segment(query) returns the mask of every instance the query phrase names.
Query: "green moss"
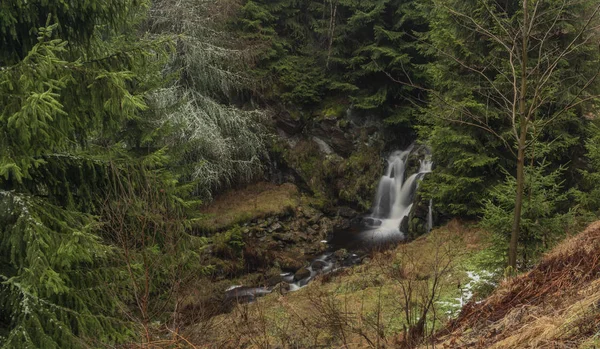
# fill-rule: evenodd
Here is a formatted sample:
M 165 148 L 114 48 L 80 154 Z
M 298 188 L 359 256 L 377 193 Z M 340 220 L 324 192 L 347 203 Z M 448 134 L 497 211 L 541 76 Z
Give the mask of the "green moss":
M 330 120 L 343 119 L 349 104 L 347 100 L 336 98 L 329 98 L 321 104 L 321 107 L 314 112 L 314 116 L 316 120 Z
M 213 253 L 218 256 L 226 258 L 230 258 L 241 257 L 242 252 L 245 242 L 244 244 L 242 229 L 237 225 L 232 228 L 226 231 L 215 234 L 212 238 L 213 248 Z
M 349 159 L 344 162 L 343 166 L 339 169 L 340 179 L 340 185 L 339 197 L 343 202 L 358 204 L 360 208 L 367 210 L 371 205 L 372 196 L 376 189 L 377 182 L 383 171 L 383 163 L 381 160 L 381 155 L 382 143 L 376 142 L 370 145 L 364 143 L 362 138 L 359 144 L 358 151 L 352 154 Z

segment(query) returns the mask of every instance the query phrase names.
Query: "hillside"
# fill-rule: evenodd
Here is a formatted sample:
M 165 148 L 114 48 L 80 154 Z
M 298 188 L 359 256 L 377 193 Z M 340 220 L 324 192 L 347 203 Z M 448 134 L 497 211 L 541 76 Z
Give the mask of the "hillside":
M 199 306 L 192 323 L 182 333 L 183 337 L 202 348 L 273 348 L 343 348 L 394 348 L 407 343 L 404 334 L 409 327 L 418 327 L 420 317 L 425 319 L 423 331 L 429 336 L 433 327 L 438 328 L 460 309 L 461 304 L 472 296 L 473 275 L 479 273 L 471 262 L 487 247 L 488 233 L 467 224 L 455 221 L 413 241 L 385 251 L 373 252 L 362 259 L 362 264 L 318 276 L 306 286 L 295 292 L 288 292 L 286 282 L 276 285 L 271 293 L 253 303 L 234 304 L 229 312 L 213 317 L 202 316 Z M 423 311 L 427 306 L 427 313 L 423 318 Z M 342 250 L 335 253 L 348 253 Z M 412 306 L 407 310 L 407 303 Z
M 600 344 L 600 253 L 600 221 L 596 221 L 580 234 L 567 239 L 549 252 L 537 266 L 530 271 L 504 283 L 485 301 L 466 304 L 459 317 L 438 333 L 436 347 L 443 348 L 598 348 Z

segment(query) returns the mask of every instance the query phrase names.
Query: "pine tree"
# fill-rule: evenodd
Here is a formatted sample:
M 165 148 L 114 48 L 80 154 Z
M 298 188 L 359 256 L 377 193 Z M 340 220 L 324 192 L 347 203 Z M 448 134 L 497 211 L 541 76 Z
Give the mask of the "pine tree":
M 231 35 L 227 23 L 229 16 L 225 9 L 232 4 L 226 1 L 218 2 L 211 0 L 191 0 L 181 1 L 176 5 L 169 1 L 160 0 L 153 4 L 148 23 L 148 31 L 162 35 L 177 35 L 177 49 L 167 67 L 168 71 L 175 72 L 176 76 L 168 85 L 152 94 L 148 101 L 155 112 L 152 118 L 155 127 L 166 131 L 155 141 L 150 139 L 147 143 L 170 148 L 171 164 L 184 182 L 193 182 L 195 186 L 194 194 L 204 199 L 210 200 L 213 193 L 237 185 L 243 185 L 261 176 L 268 157 L 266 150 L 267 132 L 264 126 L 265 113 L 246 105 L 245 111 L 238 107 L 247 101 L 244 96 L 253 83 L 250 75 L 244 72 L 254 63 L 254 53 L 242 45 L 239 39 Z
M 378 111 L 386 116 L 389 123 L 400 123 L 410 127 L 414 123 L 417 112 L 415 105 L 421 105 L 424 94 L 420 88 L 425 84 L 424 75 L 417 67 L 425 62 L 425 58 L 418 52 L 418 35 L 427 29 L 427 22 L 414 1 L 400 0 L 352 1 L 341 0 L 340 5 L 340 17 L 338 31 L 335 35 L 333 61 L 339 64 L 345 82 L 354 85 L 351 100 L 355 108 Z M 407 82 L 403 84 L 396 83 L 399 81 Z

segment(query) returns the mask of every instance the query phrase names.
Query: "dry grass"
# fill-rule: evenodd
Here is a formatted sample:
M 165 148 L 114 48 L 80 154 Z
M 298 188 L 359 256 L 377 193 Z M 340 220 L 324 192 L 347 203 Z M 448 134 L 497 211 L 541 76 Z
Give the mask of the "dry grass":
M 436 246 L 442 241 L 449 250 L 456 250 L 461 257 L 454 260 L 456 271 L 444 278 L 442 292 L 450 299 L 456 297 L 458 292 L 456 285 L 467 280 L 466 272 L 460 268 L 461 262 L 470 255 L 482 249 L 486 234 L 478 229 L 471 228 L 454 221 L 446 227 L 439 229 L 410 243 L 388 251 L 373 254 L 370 260 L 360 265 L 318 278 L 306 287 L 296 292 L 284 294 L 275 292 L 253 304 L 239 305 L 230 313 L 219 315 L 213 322 L 219 325 L 207 331 L 190 326 L 185 333 L 196 345 L 218 348 L 237 348 L 241 347 L 262 348 L 313 348 L 317 347 L 332 348 L 343 348 L 395 347 L 398 343 L 398 335 L 404 331 L 402 301 L 402 286 L 394 274 L 396 268 L 409 258 L 416 262 L 406 267 L 407 277 L 417 276 L 415 285 L 429 282 L 427 266 L 431 264 Z M 438 314 L 438 323 L 443 320 L 444 314 Z
M 253 219 L 282 214 L 298 205 L 298 191 L 295 185 L 288 183 L 280 185 L 264 182 L 254 184 L 250 185 L 243 189 L 238 189 L 232 190 L 219 196 L 208 205 L 202 208 L 201 212 L 205 217 L 200 224 L 201 229 L 207 231 L 218 231 L 232 226 L 243 221 L 248 221 Z
M 439 336 L 440 348 L 562 348 L 595 347 L 600 327 L 600 221 L 589 226 L 584 232 L 566 240 L 546 255 L 543 259 L 533 270 L 505 282 L 486 300 L 479 304 L 470 304 L 465 307 L 459 318 L 451 323 Z

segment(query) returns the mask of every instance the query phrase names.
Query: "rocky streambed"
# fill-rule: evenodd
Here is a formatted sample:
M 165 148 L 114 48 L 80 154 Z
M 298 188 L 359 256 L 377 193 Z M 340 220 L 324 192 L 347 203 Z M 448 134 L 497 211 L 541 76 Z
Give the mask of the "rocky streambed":
M 240 257 L 244 267 L 239 268 L 244 275 L 239 279 L 241 284 L 229 286 L 224 292 L 225 302 L 242 301 L 252 301 L 257 297 L 276 291 L 283 293 L 297 290 L 319 275 L 330 273 L 345 267 L 360 263 L 362 257 L 356 253 L 350 252 L 341 246 L 333 246 L 329 244 L 335 231 L 346 230 L 358 222 L 358 213 L 347 207 L 341 207 L 326 213 L 308 206 L 299 206 L 283 214 L 252 220 L 242 224 L 237 228 L 243 238 L 243 250 Z M 238 275 L 231 275 L 224 267 L 218 269 L 214 277 L 215 281 L 233 279 Z M 220 257 L 217 251 L 213 251 L 216 257 Z

